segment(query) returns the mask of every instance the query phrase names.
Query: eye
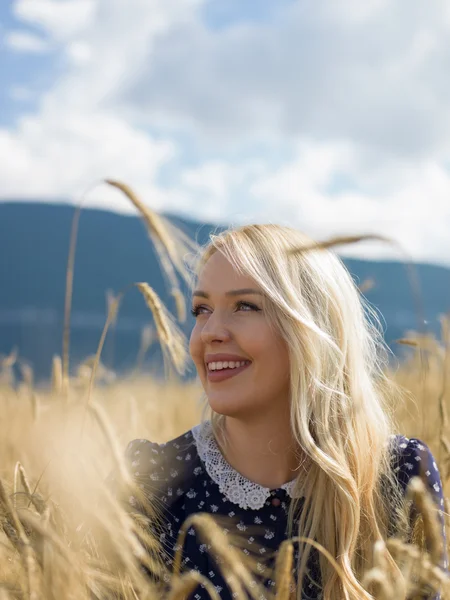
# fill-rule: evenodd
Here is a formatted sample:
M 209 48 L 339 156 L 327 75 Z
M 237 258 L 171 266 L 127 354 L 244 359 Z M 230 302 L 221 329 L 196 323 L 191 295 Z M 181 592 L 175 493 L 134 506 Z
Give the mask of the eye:
M 255 311 L 259 311 L 262 310 L 255 305 L 249 302 L 242 301 L 238 301 L 235 306 L 240 307 L 244 306 L 249 308 Z M 190 311 L 193 316 L 196 317 L 200 314 L 204 314 L 200 312 L 203 308 L 207 308 L 203 305 L 195 305 Z M 243 311 L 246 312 L 252 312 L 250 311 Z

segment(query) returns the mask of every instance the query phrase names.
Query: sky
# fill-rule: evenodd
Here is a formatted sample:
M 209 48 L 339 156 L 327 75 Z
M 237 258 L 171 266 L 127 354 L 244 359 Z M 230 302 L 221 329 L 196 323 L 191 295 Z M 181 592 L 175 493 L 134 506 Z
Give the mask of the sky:
M 0 199 L 78 203 L 84 194 L 86 206 L 126 213 L 134 211 L 120 193 L 101 183 L 106 178 L 120 179 L 130 185 L 151 208 L 209 222 L 234 225 L 269 222 L 295 226 L 320 241 L 332 236 L 376 233 L 390 238 L 396 243 L 366 242 L 345 249 L 344 254 L 368 258 L 391 258 L 450 265 L 450 3 L 446 0 L 338 0 L 45 0 L 2 0 L 0 7 Z

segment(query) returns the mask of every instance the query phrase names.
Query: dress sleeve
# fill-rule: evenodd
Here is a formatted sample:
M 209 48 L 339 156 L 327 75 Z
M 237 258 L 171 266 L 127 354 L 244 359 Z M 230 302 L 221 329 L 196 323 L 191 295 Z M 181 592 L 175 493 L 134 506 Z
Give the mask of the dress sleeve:
M 167 477 L 167 460 L 165 448 L 166 444 L 159 444 L 143 439 L 136 439 L 129 443 L 125 452 L 125 459 L 128 471 L 137 486 L 143 493 L 143 497 L 137 498 L 141 495 L 136 492 L 123 498 L 124 503 L 134 515 L 139 514 L 145 518 L 144 525 L 155 539 L 161 543 L 161 550 L 160 555 L 165 558 L 164 549 L 166 538 L 165 528 L 169 525 L 169 519 L 165 505 L 161 498 L 161 490 L 166 487 Z M 150 571 L 144 565 L 140 565 L 143 571 L 160 590 L 164 598 L 168 592 L 168 583 L 167 574 L 161 577 Z
M 399 481 L 405 492 L 409 482 L 412 477 L 416 476 L 421 478 L 426 488 L 430 493 L 437 510 L 437 514 L 443 541 L 443 552 L 439 565 L 448 575 L 448 558 L 447 539 L 444 512 L 444 498 L 442 482 L 436 461 L 434 457 L 426 443 L 417 438 L 408 438 L 401 436 L 399 440 L 399 460 L 396 470 Z M 417 510 L 413 508 L 412 515 L 412 521 L 417 517 Z M 433 596 L 432 600 L 439 600 L 440 596 Z
M 125 453 L 125 459 L 129 473 L 139 487 L 147 495 L 157 493 L 161 486 L 166 480 L 165 453 L 164 443 L 162 445 L 143 439 L 137 439 L 130 442 L 127 447 Z M 136 499 L 130 496 L 129 501 L 131 505 L 135 505 Z

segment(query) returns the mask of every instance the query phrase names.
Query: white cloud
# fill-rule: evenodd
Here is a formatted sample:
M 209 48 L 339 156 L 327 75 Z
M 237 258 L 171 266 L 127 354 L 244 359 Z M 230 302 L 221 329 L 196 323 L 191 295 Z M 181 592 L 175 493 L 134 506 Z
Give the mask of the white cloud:
M 226 222 L 271 221 L 294 225 L 320 239 L 335 234 L 375 232 L 394 237 L 417 259 L 450 263 L 450 183 L 447 167 L 450 157 L 450 110 L 446 69 L 450 55 L 448 44 L 450 12 L 443 0 L 438 0 L 424 11 L 421 2 L 393 3 L 386 0 L 343 0 L 337 10 L 335 1 L 283 3 L 260 23 L 235 19 L 232 26 L 209 30 L 202 20 L 202 0 L 127 0 L 49 0 L 15 0 L 14 11 L 16 18 L 43 31 L 65 61 L 57 79 L 42 97 L 36 114 L 19 119 L 15 129 L 0 129 L 0 193 L 2 197 L 76 198 L 87 186 L 108 176 L 128 182 L 151 207 L 210 221 Z M 88 205 L 126 212 L 132 210 L 120 194 L 101 184 L 87 194 Z M 344 251 L 361 255 L 399 257 L 398 251 L 367 243 Z
M 424 12 L 422 1 L 416 0 L 407 3 L 375 1 L 362 4 L 349 0 L 338 6 L 330 0 L 326 2 L 297 2 L 287 5 L 270 24 L 248 23 L 215 31 L 208 30 L 200 21 L 182 23 L 159 37 L 143 71 L 135 71 L 122 94 L 122 103 L 155 118 L 161 118 L 217 140 L 269 135 L 292 139 L 304 136 L 321 140 L 349 140 L 367 148 L 393 156 L 425 156 L 428 152 L 449 151 L 450 127 L 449 83 L 444 75 L 450 56 L 450 20 L 444 16 L 448 11 L 445 0 L 434 2 Z
M 154 180 L 161 166 L 171 158 L 175 151 L 172 143 L 164 140 L 156 141 L 129 126 L 122 120 L 107 114 L 80 115 L 75 113 L 66 112 L 59 115 L 45 114 L 37 118 L 25 118 L 21 120 L 17 131 L 13 133 L 0 129 L 0 179 L 2 183 L 2 198 L 26 197 L 46 199 L 66 197 L 74 199 L 89 185 L 106 177 L 125 180 L 147 196 L 149 202 L 156 208 L 162 208 L 161 193 L 154 184 Z M 112 209 L 117 208 L 117 194 L 93 194 L 93 204 L 98 205 L 100 199 L 105 207 Z M 123 199 L 121 211 L 129 209 Z
M 300 147 L 296 160 L 254 182 L 251 192 L 264 206 L 269 207 L 266 217 L 274 219 L 287 225 L 293 224 L 317 239 L 325 239 L 333 235 L 356 235 L 374 233 L 391 238 L 399 247 L 385 245 L 380 242 L 365 242 L 361 245 L 342 248 L 342 253 L 355 256 L 404 258 L 405 254 L 417 260 L 450 264 L 450 200 L 450 175 L 443 166 L 433 161 L 425 160 L 409 170 L 408 177 L 392 186 L 389 178 L 383 181 L 385 193 L 370 194 L 358 190 L 364 189 L 365 169 L 354 150 L 326 144 L 318 145 L 311 142 Z M 350 172 L 356 191 L 344 190 L 335 193 L 330 189 L 335 178 Z
M 46 31 L 49 36 L 56 40 L 62 40 L 70 38 L 85 30 L 93 23 L 95 14 L 96 4 L 95 0 L 16 0 L 13 6 L 13 12 L 16 18 L 30 24 L 41 28 Z
M 71 63 L 75 65 L 80 66 L 84 65 L 90 61 L 92 57 L 92 47 L 87 43 L 83 41 L 74 41 L 66 45 L 66 53 Z
M 160 187 L 156 182 L 161 168 L 176 155 L 176 145 L 163 134 L 152 135 L 132 119 L 102 105 L 107 97 L 117 91 L 129 71 L 142 60 L 154 36 L 190 14 L 193 3 L 176 0 L 130 0 L 125 11 L 122 0 L 100 0 L 93 11 L 93 2 L 45 0 L 16 0 L 15 17 L 43 28 L 50 37 L 60 43 L 64 54 L 69 60 L 65 70 L 54 84 L 41 98 L 36 114 L 19 119 L 16 129 L 0 129 L 0 193 L 3 198 L 26 197 L 49 199 L 75 199 L 88 185 L 107 177 L 128 181 L 156 210 L 182 206 L 184 197 L 182 193 Z M 88 195 L 89 204 L 130 213 L 130 207 L 119 193 L 101 185 Z
M 51 49 L 51 45 L 48 41 L 39 36 L 24 30 L 13 30 L 7 32 L 5 36 L 5 43 L 8 48 L 16 52 L 26 52 L 38 54 L 43 54 L 49 52 Z

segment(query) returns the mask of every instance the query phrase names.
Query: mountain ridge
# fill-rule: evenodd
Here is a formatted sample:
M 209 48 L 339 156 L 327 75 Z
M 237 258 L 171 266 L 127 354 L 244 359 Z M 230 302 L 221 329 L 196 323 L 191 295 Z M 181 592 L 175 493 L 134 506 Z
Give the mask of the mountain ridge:
M 6 354 L 17 345 L 22 356 L 34 366 L 38 378 L 48 377 L 53 354 L 60 354 L 67 260 L 71 225 L 75 207 L 67 204 L 50 203 L 0 202 L 0 353 Z M 147 281 L 155 290 L 169 309 L 174 312 L 175 306 L 160 269 L 155 251 L 139 216 L 117 213 L 88 207 L 81 212 L 74 277 L 71 355 L 75 363 L 95 351 L 106 314 L 105 292 L 109 289 L 116 293 L 129 284 L 138 281 Z M 357 283 L 373 278 L 376 286 L 365 295 L 386 320 L 386 338 L 389 344 L 407 330 L 418 328 L 416 302 L 412 295 L 405 266 L 397 261 L 371 261 L 340 256 Z M 114 358 L 108 355 L 108 342 L 105 347 L 105 355 L 118 370 L 131 368 L 137 354 L 141 327 L 153 319 L 137 291 L 126 295 L 120 310 L 116 334 Z M 439 315 L 450 311 L 450 269 L 444 266 L 417 262 L 415 269 L 422 288 L 424 315 L 434 333 L 439 331 Z M 220 232 L 225 226 L 191 220 L 164 212 L 167 219 L 201 244 L 207 243 L 210 231 Z M 194 320 L 189 316 L 187 322 L 181 329 L 188 335 Z M 182 292 L 188 293 L 186 285 L 181 281 Z

